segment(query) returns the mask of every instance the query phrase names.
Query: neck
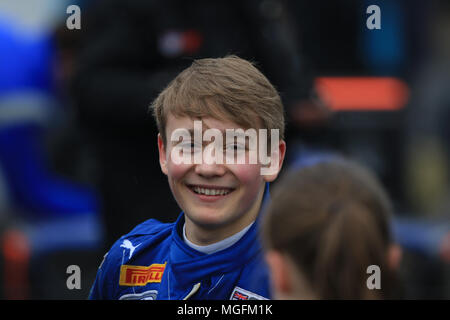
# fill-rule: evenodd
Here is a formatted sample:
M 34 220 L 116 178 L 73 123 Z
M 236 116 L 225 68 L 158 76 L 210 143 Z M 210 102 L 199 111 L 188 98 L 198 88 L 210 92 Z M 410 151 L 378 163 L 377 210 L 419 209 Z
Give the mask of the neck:
M 212 244 L 223 240 L 237 233 L 255 221 L 257 214 L 248 219 L 244 219 L 240 221 L 237 225 L 214 228 L 208 228 L 208 226 L 199 226 L 195 224 L 185 215 L 185 222 L 186 238 L 193 243 L 197 245 L 203 246 Z
M 251 224 L 233 235 L 221 241 L 208 245 L 196 245 L 186 238 L 185 227 L 184 225 L 183 232 L 183 237 L 186 244 L 192 248 L 198 251 L 202 252 L 206 254 L 211 254 L 225 249 L 230 247 L 240 240 L 245 234 L 251 226 Z

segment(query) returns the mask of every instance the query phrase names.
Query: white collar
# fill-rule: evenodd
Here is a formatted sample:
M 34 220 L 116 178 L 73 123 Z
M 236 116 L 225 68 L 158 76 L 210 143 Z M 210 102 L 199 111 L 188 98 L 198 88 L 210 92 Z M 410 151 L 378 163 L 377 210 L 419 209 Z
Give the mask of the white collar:
M 207 254 L 211 254 L 225 249 L 231 246 L 242 238 L 247 231 L 253 224 L 253 221 L 252 223 L 240 231 L 231 236 L 220 241 L 212 244 L 203 246 L 197 245 L 188 240 L 186 236 L 185 225 L 184 223 L 183 228 L 183 238 L 185 243 L 192 248 L 203 253 Z

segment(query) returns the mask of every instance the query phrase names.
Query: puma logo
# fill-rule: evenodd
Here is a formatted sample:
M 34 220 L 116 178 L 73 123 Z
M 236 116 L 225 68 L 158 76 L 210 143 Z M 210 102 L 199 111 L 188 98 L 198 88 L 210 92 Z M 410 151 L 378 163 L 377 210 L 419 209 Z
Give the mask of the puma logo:
M 126 248 L 124 249 L 129 249 L 129 259 L 130 259 L 134 252 L 136 248 L 140 246 L 142 244 L 136 245 L 138 246 L 133 246 L 133 245 L 130 240 L 125 239 L 120 246 L 121 247 Z

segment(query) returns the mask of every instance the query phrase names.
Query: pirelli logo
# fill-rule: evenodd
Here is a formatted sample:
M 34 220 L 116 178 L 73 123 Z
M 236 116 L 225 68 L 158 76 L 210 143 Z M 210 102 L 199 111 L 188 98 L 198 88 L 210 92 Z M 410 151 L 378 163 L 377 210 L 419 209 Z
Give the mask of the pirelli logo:
M 144 266 L 122 265 L 121 268 L 119 281 L 119 285 L 124 286 L 144 286 L 149 283 L 160 283 L 165 269 L 166 263 L 162 264 L 153 264 L 149 266 Z

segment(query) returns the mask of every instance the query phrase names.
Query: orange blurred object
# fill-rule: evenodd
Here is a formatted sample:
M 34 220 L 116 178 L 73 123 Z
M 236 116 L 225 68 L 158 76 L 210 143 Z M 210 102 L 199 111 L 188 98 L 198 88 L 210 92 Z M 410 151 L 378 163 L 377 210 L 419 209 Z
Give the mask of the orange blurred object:
M 315 85 L 317 92 L 320 97 L 328 106 L 332 111 L 396 111 L 402 109 L 408 101 L 409 97 L 409 89 L 406 83 L 399 79 L 391 77 L 320 77 L 315 79 Z
M 5 232 L 2 236 L 2 251 L 4 262 L 3 278 L 4 288 L 4 299 L 13 300 L 21 300 L 29 298 L 30 291 L 29 284 L 29 273 L 30 251 L 29 243 L 27 237 L 21 232 L 17 230 L 11 229 Z
M 440 254 L 443 261 L 450 264 L 450 232 L 448 232 L 443 238 L 440 248 Z

